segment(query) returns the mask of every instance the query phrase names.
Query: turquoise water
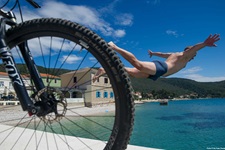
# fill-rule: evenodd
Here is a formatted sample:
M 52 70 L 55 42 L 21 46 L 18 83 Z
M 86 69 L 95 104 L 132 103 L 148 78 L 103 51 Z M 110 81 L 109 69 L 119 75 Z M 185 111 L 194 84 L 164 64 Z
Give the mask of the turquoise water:
M 225 149 L 225 99 L 208 99 L 206 100 L 195 100 L 173 101 L 169 101 L 169 104 L 166 106 L 160 106 L 159 103 L 148 103 L 140 104 L 136 105 L 135 120 L 135 124 L 133 134 L 131 137 L 130 144 L 162 149 L 173 150 L 191 150 L 212 149 L 221 148 Z
M 162 106 L 156 102 L 140 104 L 136 104 L 135 117 L 135 123 L 133 132 L 130 140 L 130 144 L 135 145 L 170 150 L 195 150 L 218 149 L 225 149 L 225 99 L 206 99 L 204 100 L 194 100 L 172 101 L 171 100 L 167 106 Z M 52 124 L 50 129 L 46 129 L 45 125 L 38 127 L 51 132 L 52 129 L 58 133 L 94 139 L 107 140 L 110 135 L 113 124 L 114 115 L 106 111 L 105 113 L 98 117 L 69 117 L 63 122 L 64 126 L 56 125 Z

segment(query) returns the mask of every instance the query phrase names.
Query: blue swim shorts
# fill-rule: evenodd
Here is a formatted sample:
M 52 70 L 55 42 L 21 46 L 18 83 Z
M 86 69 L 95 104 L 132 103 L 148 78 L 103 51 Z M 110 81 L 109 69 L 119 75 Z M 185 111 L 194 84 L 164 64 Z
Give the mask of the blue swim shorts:
M 158 79 L 159 77 L 163 75 L 167 72 L 168 68 L 167 64 L 163 61 L 159 61 L 157 60 L 155 61 L 151 61 L 155 64 L 156 68 L 156 74 L 154 75 L 149 75 L 149 77 L 147 78 L 154 80 L 154 81 Z

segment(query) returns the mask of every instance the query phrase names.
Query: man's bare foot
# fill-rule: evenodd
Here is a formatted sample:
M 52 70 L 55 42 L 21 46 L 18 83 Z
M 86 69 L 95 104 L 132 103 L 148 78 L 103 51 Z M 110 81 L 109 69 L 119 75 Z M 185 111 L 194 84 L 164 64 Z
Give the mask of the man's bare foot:
M 97 72 L 93 78 L 93 83 L 101 76 L 105 74 L 105 70 L 103 68 L 99 68 Z
M 118 48 L 117 47 L 116 44 L 115 44 L 111 41 L 107 44 L 114 49 Z

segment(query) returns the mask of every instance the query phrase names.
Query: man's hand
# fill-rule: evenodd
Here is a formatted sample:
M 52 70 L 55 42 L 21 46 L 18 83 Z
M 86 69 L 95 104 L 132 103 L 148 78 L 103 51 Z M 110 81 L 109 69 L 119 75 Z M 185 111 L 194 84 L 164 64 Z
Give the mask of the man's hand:
M 210 47 L 214 46 L 214 47 L 218 46 L 214 43 L 220 40 L 220 36 L 219 38 L 220 35 L 218 34 L 214 34 L 212 37 L 211 33 L 209 36 L 204 42 L 205 45 Z
M 153 52 L 150 50 L 148 50 L 148 55 L 149 53 L 150 59 L 153 55 Z

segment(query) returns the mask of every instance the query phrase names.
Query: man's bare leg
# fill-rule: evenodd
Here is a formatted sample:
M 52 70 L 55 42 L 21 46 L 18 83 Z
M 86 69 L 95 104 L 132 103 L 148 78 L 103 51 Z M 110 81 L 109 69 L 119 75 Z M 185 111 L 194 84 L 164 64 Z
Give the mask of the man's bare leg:
M 111 47 L 117 52 L 123 56 L 121 57 L 123 57 L 138 70 L 142 72 L 143 73 L 150 75 L 154 75 L 156 72 L 156 67 L 154 63 L 152 62 L 146 62 L 140 61 L 131 53 L 119 47 L 112 42 L 110 42 L 108 43 L 110 47 Z
M 105 74 L 106 73 L 104 69 L 103 68 L 99 68 L 95 75 L 94 75 L 93 79 L 93 83 L 101 76 Z
M 149 76 L 149 74 L 147 74 L 143 72 L 142 72 L 139 70 L 135 68 L 131 68 L 125 67 L 125 69 L 130 76 L 137 78 L 148 78 Z
M 123 56 L 121 57 L 123 57 L 136 68 L 139 70 L 143 69 L 142 68 L 140 61 L 131 53 L 119 47 L 112 42 L 110 42 L 108 43 L 110 47 L 111 47 L 117 52 Z
M 145 73 L 144 73 L 140 71 L 135 68 L 131 68 L 125 67 L 125 69 L 130 76 L 137 78 L 146 78 L 150 75 Z M 105 74 L 105 70 L 103 68 L 99 68 L 94 77 L 93 78 L 93 83 L 101 76 Z

